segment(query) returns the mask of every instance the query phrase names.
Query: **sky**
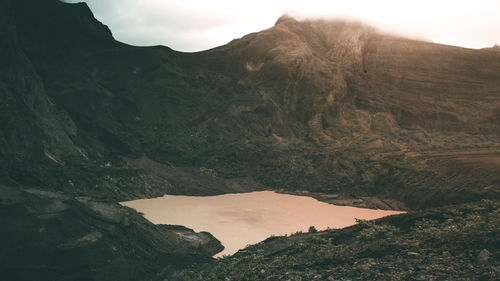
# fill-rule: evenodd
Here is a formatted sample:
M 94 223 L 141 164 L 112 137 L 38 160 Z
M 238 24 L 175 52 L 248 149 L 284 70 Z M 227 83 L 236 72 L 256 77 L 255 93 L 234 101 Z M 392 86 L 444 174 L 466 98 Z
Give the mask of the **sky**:
M 204 50 L 223 45 L 236 38 L 272 27 L 278 18 L 285 13 L 298 19 L 322 18 L 327 19 L 343 19 L 360 21 L 372 26 L 383 32 L 401 36 L 468 48 L 476 48 L 491 47 L 496 44 L 500 44 L 500 0 L 478 0 L 474 1 L 446 0 L 414 0 L 410 1 L 396 0 L 340 0 L 305 0 L 301 1 L 291 0 L 208 0 L 86 0 L 97 19 L 110 27 L 116 40 L 133 45 L 143 46 L 164 45 L 179 51 L 191 52 Z M 76 0 L 64 0 L 68 2 L 83 2 Z

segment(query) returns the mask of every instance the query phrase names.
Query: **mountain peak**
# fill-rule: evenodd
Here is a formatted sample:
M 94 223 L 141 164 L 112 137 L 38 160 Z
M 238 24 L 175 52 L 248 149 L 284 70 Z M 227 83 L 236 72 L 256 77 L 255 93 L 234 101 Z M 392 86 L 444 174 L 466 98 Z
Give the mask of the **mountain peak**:
M 66 45 L 70 43 L 78 46 L 95 44 L 96 42 L 103 43 L 115 42 L 109 28 L 96 19 L 88 5 L 84 2 L 74 3 L 68 3 L 57 0 L 19 0 L 12 3 L 12 6 L 14 18 L 17 25 L 21 29 L 34 40 L 40 41 L 43 38 L 53 38 L 53 40 L 46 40 L 48 47 L 52 47 L 57 44 L 62 44 Z
M 294 18 L 285 13 L 286 14 L 281 15 L 278 19 L 275 24 L 275 26 L 282 24 L 286 22 L 296 22 L 298 21 Z

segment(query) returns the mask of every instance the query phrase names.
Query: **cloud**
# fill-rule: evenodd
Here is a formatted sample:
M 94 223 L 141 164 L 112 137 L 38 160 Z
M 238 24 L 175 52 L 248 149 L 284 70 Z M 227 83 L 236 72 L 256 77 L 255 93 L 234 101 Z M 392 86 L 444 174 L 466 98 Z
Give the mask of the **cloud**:
M 286 13 L 301 18 L 331 18 L 340 17 L 363 21 L 382 30 L 410 37 L 425 38 L 436 42 L 474 48 L 492 46 L 496 43 L 500 43 L 500 1 L 492 0 L 463 1 L 437 0 L 404 1 L 388 0 L 371 1 L 353 0 L 331 0 L 327 1 L 313 0 L 304 1 L 292 0 L 259 0 L 245 1 L 215 0 L 209 1 L 193 0 L 86 0 L 98 20 L 109 26 L 116 39 L 132 45 L 165 45 L 181 51 L 197 51 L 218 46 L 249 33 L 271 27 L 281 14 Z M 66 0 L 66 2 L 81 2 L 77 0 Z

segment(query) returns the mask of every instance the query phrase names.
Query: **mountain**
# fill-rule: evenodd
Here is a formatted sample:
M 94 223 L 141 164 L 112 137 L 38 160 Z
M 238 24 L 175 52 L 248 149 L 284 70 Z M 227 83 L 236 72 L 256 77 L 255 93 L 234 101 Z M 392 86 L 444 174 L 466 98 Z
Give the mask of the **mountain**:
M 160 195 L 165 192 L 185 194 L 213 194 L 237 190 L 252 190 L 262 187 L 340 194 L 350 197 L 375 196 L 399 206 L 418 208 L 498 196 L 498 162 L 499 157 L 500 57 L 496 52 L 453 47 L 383 35 L 359 23 L 335 21 L 297 21 L 284 15 L 272 28 L 237 39 L 225 46 L 198 53 L 180 53 L 165 47 L 133 47 L 115 41 L 107 27 L 95 20 L 86 4 L 67 4 L 48 0 L 4 2 L 3 17 L 3 69 L 2 149 L 2 182 L 9 185 L 37 186 L 114 200 Z
M 313 20 L 299 21 L 284 15 L 270 29 L 250 34 L 223 46 L 199 53 L 181 53 L 164 46 L 134 47 L 116 41 L 108 27 L 96 20 L 85 3 L 69 4 L 53 0 L 0 0 L 0 164 L 0 182 L 14 198 L 28 197 L 15 204 L 23 210 L 30 210 L 35 199 L 46 205 L 47 197 L 33 196 L 29 189 L 65 197 L 55 205 L 70 205 L 81 211 L 85 228 L 67 240 L 102 231 L 80 198 L 120 208 L 115 202 L 165 194 L 206 195 L 267 189 L 310 195 L 329 202 L 390 209 L 418 210 L 474 202 L 484 199 L 498 200 L 500 192 L 500 55 L 496 48 L 473 50 L 407 39 L 383 34 L 368 26 L 357 22 Z M 164 229 L 150 227 L 135 238 L 118 240 L 134 249 L 143 249 L 143 237 L 154 236 L 170 242 L 172 237 L 164 234 Z M 18 216 L 27 223 L 41 215 L 27 211 Z M 13 216 L 9 203 L 2 204 L 3 216 Z M 72 216 L 62 213 L 54 217 L 64 223 L 71 221 Z M 123 253 L 123 258 L 133 264 L 134 256 Z M 192 260 L 185 252 L 180 259 Z M 153 254 L 152 259 L 169 253 Z M 147 221 L 134 216 L 143 225 Z
M 15 55 L 5 53 L 7 76 L 4 85 L 12 92 L 7 98 L 4 121 L 2 161 L 8 164 L 3 176 L 5 183 L 13 184 L 47 186 L 60 190 L 123 199 L 159 194 L 165 191 L 183 193 L 219 193 L 213 186 L 228 180 L 254 181 L 267 187 L 382 197 L 402 201 L 411 208 L 439 205 L 443 200 L 457 202 L 499 195 L 494 187 L 499 181 L 494 164 L 498 159 L 499 55 L 490 51 L 465 49 L 380 35 L 370 28 L 358 23 L 315 21 L 298 22 L 286 16 L 279 19 L 274 28 L 246 36 L 227 45 L 204 52 L 191 54 L 179 53 L 164 47 L 138 48 L 116 42 L 107 27 L 96 21 L 85 4 L 70 5 L 53 1 L 35 1 L 29 5 L 21 1 L 12 5 L 11 22 L 17 28 L 5 31 L 7 48 Z M 145 162 L 157 166 L 166 173 L 185 175 L 187 183 L 156 174 L 143 166 Z M 131 181 L 135 187 L 118 187 L 112 181 Z M 216 183 L 190 187 L 204 181 Z

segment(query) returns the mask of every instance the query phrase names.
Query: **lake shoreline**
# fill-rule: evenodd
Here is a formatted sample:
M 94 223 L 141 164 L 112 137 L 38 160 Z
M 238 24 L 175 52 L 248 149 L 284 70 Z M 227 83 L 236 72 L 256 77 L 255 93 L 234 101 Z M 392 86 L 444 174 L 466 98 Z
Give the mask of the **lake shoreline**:
M 385 210 L 400 211 L 407 211 L 411 210 L 402 202 L 392 199 L 383 198 L 375 196 L 366 196 L 357 198 L 345 195 L 339 194 L 312 192 L 305 190 L 297 190 L 293 191 L 278 189 L 273 191 L 283 194 L 287 194 L 301 196 L 308 196 L 316 199 L 319 201 L 330 204 L 340 206 L 348 206 L 360 208 L 375 209 Z
M 221 242 L 225 248 L 223 252 L 217 253 L 216 257 L 233 254 L 249 245 L 253 245 L 273 236 L 281 236 L 299 232 L 315 231 L 342 228 L 356 224 L 357 219 L 370 220 L 401 213 L 400 211 L 392 211 L 335 205 L 320 201 L 311 196 L 286 194 L 273 191 L 257 191 L 245 193 L 236 193 L 213 196 L 201 196 L 167 195 L 152 199 L 144 199 L 124 202 L 120 204 L 134 209 L 143 214 L 146 219 L 155 224 L 164 224 L 181 225 L 194 230 L 196 232 L 208 232 Z

